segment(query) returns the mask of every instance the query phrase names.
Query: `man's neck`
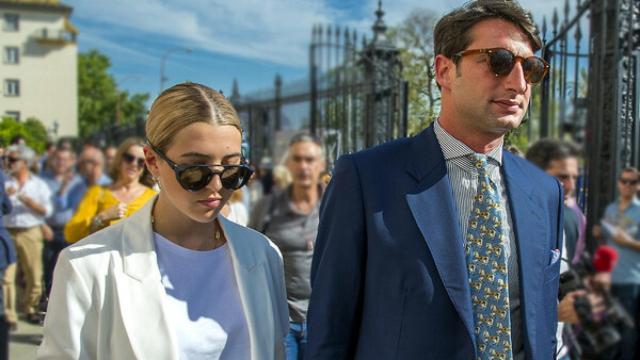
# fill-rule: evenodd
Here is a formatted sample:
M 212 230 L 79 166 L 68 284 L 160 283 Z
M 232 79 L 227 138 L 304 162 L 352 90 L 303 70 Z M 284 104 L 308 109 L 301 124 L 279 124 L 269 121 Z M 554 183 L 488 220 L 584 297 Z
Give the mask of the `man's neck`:
M 308 207 L 314 207 L 319 199 L 319 195 L 317 186 L 296 186 L 295 184 L 291 186 L 290 200 L 293 204 L 298 205 L 308 205 Z
M 452 120 L 452 118 L 441 115 L 441 117 L 437 120 L 442 128 L 449 134 L 459 141 L 463 143 L 477 153 L 484 154 L 488 153 L 503 144 L 504 134 L 481 132 L 483 133 L 468 131 L 471 129 L 465 128 L 457 122 Z
M 623 210 L 627 208 L 631 203 L 635 197 L 633 196 L 630 196 L 626 197 L 620 197 L 620 209 Z
M 21 184 L 23 184 L 27 182 L 30 176 L 30 172 L 28 170 L 26 171 L 22 171 L 18 172 L 15 176 L 16 180 Z

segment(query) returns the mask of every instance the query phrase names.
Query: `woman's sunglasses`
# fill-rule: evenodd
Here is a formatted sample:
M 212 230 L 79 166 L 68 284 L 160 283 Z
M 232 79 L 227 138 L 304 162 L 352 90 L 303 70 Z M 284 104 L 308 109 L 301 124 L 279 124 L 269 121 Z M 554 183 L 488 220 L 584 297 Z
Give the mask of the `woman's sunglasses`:
M 240 188 L 245 185 L 253 173 L 255 171 L 245 163 L 243 158 L 241 165 L 209 165 L 205 164 L 189 165 L 179 165 L 170 160 L 166 155 L 147 140 L 150 148 L 171 167 L 175 174 L 178 182 L 185 190 L 192 192 L 198 191 L 206 187 L 211 181 L 214 175 L 219 175 L 223 188 L 230 190 L 235 190 Z M 223 170 L 215 171 L 211 168 L 221 169 Z
M 143 168 L 145 165 L 145 159 L 140 157 L 137 157 L 128 153 L 123 153 L 122 158 L 125 162 L 129 164 L 133 164 L 135 163 L 139 168 Z
M 524 58 L 516 55 L 509 50 L 501 48 L 492 48 L 488 49 L 474 49 L 462 51 L 453 56 L 458 59 L 468 55 L 483 53 L 488 55 L 488 63 L 491 71 L 497 76 L 505 76 L 511 73 L 517 61 L 521 60 L 525 80 L 530 84 L 536 84 L 540 83 L 548 72 L 550 67 L 548 63 L 541 58 L 534 56 Z

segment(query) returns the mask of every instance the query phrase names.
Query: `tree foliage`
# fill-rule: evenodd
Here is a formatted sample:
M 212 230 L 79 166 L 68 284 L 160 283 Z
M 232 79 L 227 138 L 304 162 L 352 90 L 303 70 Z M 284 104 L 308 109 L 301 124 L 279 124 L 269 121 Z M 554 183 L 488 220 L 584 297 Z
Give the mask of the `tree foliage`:
M 124 125 L 132 123 L 138 118 L 144 116 L 146 112 L 146 102 L 150 96 L 146 93 L 129 95 L 129 93 L 118 89 L 115 79 L 109 72 L 111 64 L 109 58 L 95 49 L 79 54 L 78 62 L 79 92 L 79 136 L 85 138 L 101 131 L 108 127 L 118 125 Z
M 425 9 L 417 9 L 412 11 L 408 17 L 397 26 L 389 29 L 388 37 L 400 47 L 400 57 L 403 67 L 403 77 L 409 84 L 409 95 L 408 99 L 409 105 L 409 134 L 417 133 L 430 124 L 437 116 L 439 111 L 440 99 L 439 91 L 436 84 L 433 69 L 434 56 L 433 51 L 433 30 L 439 16 L 431 10 Z
M 7 146 L 13 137 L 20 135 L 25 139 L 27 145 L 32 148 L 38 153 L 42 153 L 48 140 L 47 131 L 45 127 L 41 121 L 35 118 L 29 118 L 24 122 L 19 122 L 11 117 L 4 117 L 0 123 L 0 135 L 2 146 Z

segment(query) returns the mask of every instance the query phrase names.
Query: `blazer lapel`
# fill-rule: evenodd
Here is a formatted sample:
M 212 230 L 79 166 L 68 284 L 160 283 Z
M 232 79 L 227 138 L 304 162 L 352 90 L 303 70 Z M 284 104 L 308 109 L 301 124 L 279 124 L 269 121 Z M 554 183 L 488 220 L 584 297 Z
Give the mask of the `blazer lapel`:
M 536 341 L 535 312 L 537 305 L 533 302 L 540 301 L 543 290 L 543 272 L 546 266 L 545 259 L 549 258 L 547 246 L 544 240 L 548 238 L 547 227 L 542 217 L 543 211 L 543 206 L 535 194 L 534 189 L 527 176 L 510 154 L 504 151 L 503 162 L 503 172 L 518 251 L 520 287 L 520 297 L 522 304 L 524 325 L 526 332 L 525 346 L 532 359 L 537 359 L 536 351 L 537 347 Z
M 122 243 L 121 254 L 123 261 L 123 273 L 116 272 L 115 285 L 123 323 L 132 348 L 137 358 L 162 359 L 178 359 L 177 347 L 168 323 L 168 319 L 162 300 L 165 295 L 162 285 L 152 238 L 151 213 L 155 199 L 153 199 L 132 216 L 130 221 L 123 226 L 121 239 Z M 159 341 L 159 339 L 167 339 L 170 341 Z
M 239 225 L 233 223 L 221 216 L 217 216 L 229 245 L 232 261 L 250 337 L 252 359 L 271 359 L 276 350 L 272 341 L 273 336 L 264 332 L 275 328 L 275 323 L 272 300 L 267 287 L 271 282 L 265 271 L 265 264 L 258 262 L 250 244 L 257 239 L 245 239 L 239 229 Z
M 413 139 L 412 160 L 407 170 L 417 181 L 417 186 L 406 195 L 407 201 L 419 229 L 423 236 L 432 255 L 439 274 L 449 296 L 465 326 L 475 349 L 475 338 L 473 330 L 473 317 L 463 241 L 459 225 L 458 215 L 455 209 L 452 190 L 447 173 L 446 164 L 432 126 Z

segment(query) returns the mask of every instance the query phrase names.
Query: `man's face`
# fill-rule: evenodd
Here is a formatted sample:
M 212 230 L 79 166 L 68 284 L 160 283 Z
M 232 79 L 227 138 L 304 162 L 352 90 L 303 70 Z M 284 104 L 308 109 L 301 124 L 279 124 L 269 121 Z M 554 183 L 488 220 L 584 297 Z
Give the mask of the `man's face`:
M 15 176 L 16 175 L 22 171 L 29 168 L 25 160 L 23 160 L 20 153 L 12 151 L 13 152 L 9 152 L 7 159 L 8 165 L 8 169 L 10 170 L 11 174 Z
M 507 131 L 519 126 L 528 106 L 531 90 L 531 86 L 525 81 L 521 61 L 517 61 L 509 75 L 497 76 L 491 71 L 488 61 L 488 55 L 484 53 L 466 55 L 459 59 L 458 64 L 451 69 L 448 75 L 451 80 L 451 85 L 449 89 L 452 101 L 453 112 L 461 127 L 465 127 L 470 131 L 483 134 L 503 134 Z M 516 25 L 502 19 L 489 19 L 480 22 L 472 27 L 469 34 L 472 41 L 466 50 L 477 49 L 502 48 L 509 50 L 517 56 L 525 58 L 534 55 L 527 36 Z
M 54 174 L 58 175 L 62 175 L 68 173 L 73 166 L 74 162 L 74 158 L 73 154 L 69 151 L 65 150 L 59 150 L 54 153 L 53 158 L 52 166 Z
M 91 181 L 97 181 L 102 174 L 103 162 L 98 153 L 99 150 L 92 148 L 86 148 L 82 153 L 80 157 L 79 164 L 79 170 L 83 176 Z
M 576 184 L 576 180 L 578 176 L 578 162 L 576 158 L 572 157 L 568 157 L 563 159 L 552 160 L 546 170 L 548 174 L 557 178 L 562 183 L 564 194 L 564 199 L 567 200 L 574 195 Z
M 325 168 L 324 161 L 320 147 L 316 143 L 309 141 L 302 141 L 294 144 L 289 148 L 289 154 L 287 162 L 287 167 L 292 176 L 294 186 L 310 187 L 318 185 L 319 176 Z
M 632 172 L 624 171 L 619 177 L 617 183 L 618 189 L 622 198 L 629 198 L 633 197 L 636 193 L 638 181 L 638 176 Z

